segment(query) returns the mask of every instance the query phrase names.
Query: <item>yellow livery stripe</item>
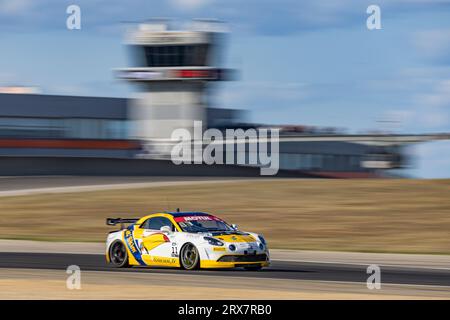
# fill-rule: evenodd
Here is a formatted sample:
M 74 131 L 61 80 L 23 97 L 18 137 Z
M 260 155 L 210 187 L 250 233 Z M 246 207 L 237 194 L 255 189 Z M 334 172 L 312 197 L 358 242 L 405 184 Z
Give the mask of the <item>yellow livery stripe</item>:
M 227 242 L 255 242 L 256 240 L 253 236 L 249 235 L 223 235 L 219 236 L 217 236 L 214 238 Z

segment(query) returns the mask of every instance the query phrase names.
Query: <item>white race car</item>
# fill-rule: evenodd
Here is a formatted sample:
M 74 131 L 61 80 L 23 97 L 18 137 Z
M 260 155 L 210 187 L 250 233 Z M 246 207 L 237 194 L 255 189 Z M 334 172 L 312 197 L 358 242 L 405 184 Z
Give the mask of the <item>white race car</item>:
M 230 225 L 221 219 L 210 214 L 199 212 L 166 212 L 153 214 L 137 219 L 107 218 L 107 225 L 121 224 L 121 230 L 113 231 L 108 234 L 106 245 L 106 260 L 116 267 L 139 266 L 152 266 L 179 267 L 190 270 L 200 268 L 226 268 L 243 267 L 248 270 L 258 270 L 270 264 L 268 245 L 263 236 L 253 233 L 239 231 L 235 225 Z M 123 225 L 127 223 L 131 224 L 127 228 Z

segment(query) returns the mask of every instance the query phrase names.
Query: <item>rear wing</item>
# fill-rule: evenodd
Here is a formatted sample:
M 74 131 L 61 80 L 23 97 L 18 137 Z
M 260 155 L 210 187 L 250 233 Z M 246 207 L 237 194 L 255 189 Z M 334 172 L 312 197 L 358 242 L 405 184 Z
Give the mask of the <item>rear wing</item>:
M 138 221 L 140 219 L 138 218 L 107 218 L 106 220 L 106 224 L 109 225 L 114 226 L 118 224 L 121 224 L 121 227 L 123 230 L 125 222 L 126 223 L 134 223 Z

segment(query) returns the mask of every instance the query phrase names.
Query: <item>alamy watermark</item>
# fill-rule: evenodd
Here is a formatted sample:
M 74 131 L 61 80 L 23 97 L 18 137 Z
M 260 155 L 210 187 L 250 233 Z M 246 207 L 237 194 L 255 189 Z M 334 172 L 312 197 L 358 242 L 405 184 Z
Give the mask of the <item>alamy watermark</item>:
M 381 289 L 381 270 L 379 266 L 377 265 L 372 264 L 367 267 L 366 273 L 370 275 L 367 279 L 366 284 L 368 289 L 370 290 L 377 289 Z
M 70 15 L 66 18 L 66 26 L 68 30 L 81 30 L 81 9 L 79 5 L 71 4 L 66 9 L 66 13 Z M 369 30 L 381 30 L 381 9 L 379 5 L 372 4 L 367 7 L 366 12 L 369 16 L 366 21 L 366 25 Z
M 381 8 L 377 5 L 371 5 L 367 7 L 366 13 L 371 15 L 367 18 L 366 23 L 367 29 L 372 30 L 379 30 L 382 28 L 381 25 Z
M 71 265 L 67 267 L 66 272 L 69 275 L 66 281 L 66 285 L 67 289 L 72 290 L 80 290 L 81 288 L 81 270 L 79 266 L 75 265 Z
M 193 135 L 189 130 L 182 128 L 177 129 L 172 132 L 171 139 L 178 142 L 171 148 L 171 159 L 174 164 L 205 164 L 209 165 L 216 164 L 238 165 L 259 166 L 261 175 L 277 175 L 279 168 L 279 129 L 263 128 L 245 130 L 241 129 L 226 129 L 224 135 L 223 131 L 213 128 L 203 131 L 203 126 L 201 121 L 194 121 Z
M 80 30 L 81 28 L 81 8 L 77 5 L 69 5 L 66 10 L 66 13 L 70 15 L 66 18 L 66 26 L 68 30 Z

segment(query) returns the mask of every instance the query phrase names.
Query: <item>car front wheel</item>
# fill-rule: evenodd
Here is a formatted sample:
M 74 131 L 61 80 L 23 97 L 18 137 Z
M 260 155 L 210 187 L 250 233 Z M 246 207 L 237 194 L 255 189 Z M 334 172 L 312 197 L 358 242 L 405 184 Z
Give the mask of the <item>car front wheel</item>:
M 196 269 L 199 267 L 200 258 L 199 253 L 196 247 L 191 243 L 186 243 L 181 250 L 180 257 L 180 263 L 182 268 L 187 270 L 191 270 Z

